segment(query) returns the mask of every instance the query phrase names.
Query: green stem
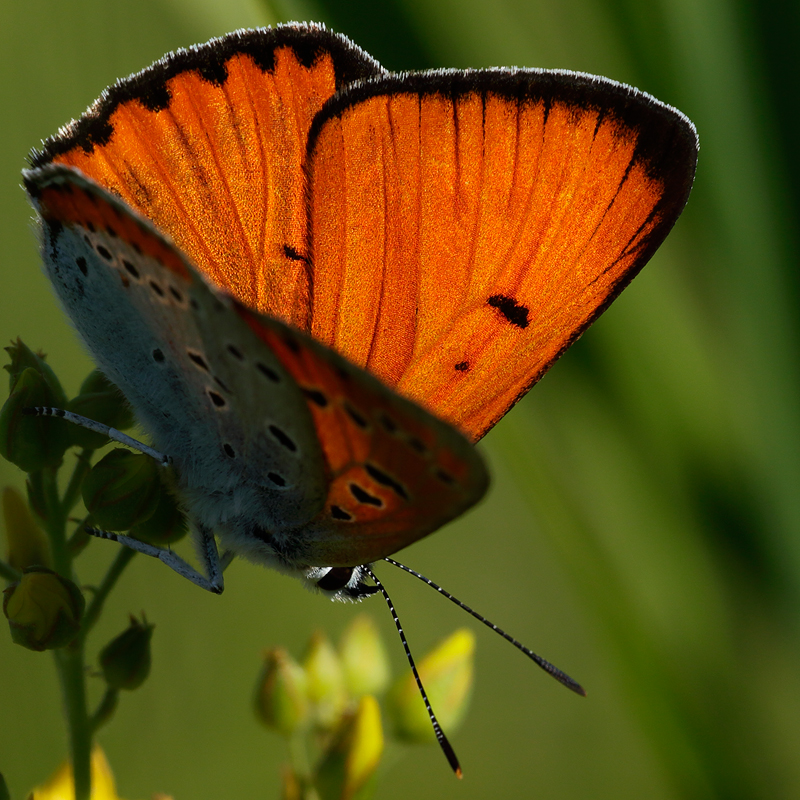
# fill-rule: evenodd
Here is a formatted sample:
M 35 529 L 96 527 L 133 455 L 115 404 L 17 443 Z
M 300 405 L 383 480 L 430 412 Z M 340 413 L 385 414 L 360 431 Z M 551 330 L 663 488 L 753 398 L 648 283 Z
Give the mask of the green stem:
M 69 514 L 75 505 L 80 495 L 83 480 L 91 468 L 91 460 L 94 453 L 94 448 L 84 448 L 77 456 L 77 461 L 62 501 L 61 507 L 65 515 Z
M 76 526 L 72 534 L 67 541 L 67 548 L 69 553 L 73 559 L 79 555 L 93 538 L 86 532 L 85 528 L 89 526 L 91 515 L 86 515 Z
M 90 723 L 92 731 L 95 732 L 112 718 L 118 704 L 119 694 L 119 690 L 108 687 L 100 703 L 91 718 Z
M 101 612 L 106 598 L 129 563 L 137 553 L 128 547 L 120 546 L 120 550 L 108 570 L 102 582 L 94 594 L 93 598 L 86 611 L 81 628 L 79 639 L 82 642 L 95 623 Z
M 22 574 L 10 565 L 3 561 L 0 561 L 0 578 L 13 582 L 19 580 Z
M 70 753 L 74 776 L 75 800 L 89 800 L 91 789 L 91 775 L 90 770 L 92 738 L 92 731 L 87 709 L 83 646 L 74 644 L 70 646 L 54 651 L 55 661 L 61 684 L 62 694 L 69 731 Z
M 62 510 L 57 484 L 57 471 L 53 469 L 44 469 L 41 474 L 42 484 L 41 488 L 47 511 L 47 516 L 45 528 L 50 541 L 54 567 L 55 571 L 67 578 L 72 578 L 72 568 L 71 559 L 66 546 L 66 515 Z

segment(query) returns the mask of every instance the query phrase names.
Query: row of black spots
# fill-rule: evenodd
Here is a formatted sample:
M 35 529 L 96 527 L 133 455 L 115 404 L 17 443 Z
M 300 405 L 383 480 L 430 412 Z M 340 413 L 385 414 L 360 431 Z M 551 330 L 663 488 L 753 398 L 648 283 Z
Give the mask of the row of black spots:
M 331 515 L 333 518 L 342 521 L 351 521 L 354 519 L 353 515 L 348 512 L 337 505 L 332 505 L 330 509 Z
M 326 395 L 320 390 L 307 387 L 300 387 L 305 397 L 320 408 L 328 408 L 329 402 Z
M 378 508 L 382 508 L 384 505 L 383 499 L 371 494 L 361 486 L 354 482 L 347 484 L 350 492 L 356 501 L 364 505 L 369 505 Z
M 221 409 L 227 407 L 227 402 L 224 397 L 214 390 L 212 389 L 206 389 L 206 392 L 209 398 L 215 407 Z
M 444 469 L 440 467 L 436 467 L 434 470 L 434 474 L 440 481 L 448 486 L 454 486 L 456 483 L 456 479 L 451 473 Z
M 402 484 L 375 465 L 369 462 L 365 463 L 365 469 L 368 475 L 378 483 L 389 488 L 402 499 L 407 501 L 409 498 L 408 493 Z
M 267 474 L 268 479 L 276 486 L 282 488 L 286 486 L 286 481 L 284 477 L 278 473 L 269 471 Z
M 297 452 L 297 445 L 286 432 L 275 424 L 271 424 L 267 427 L 269 431 L 278 443 L 291 452 Z
M 280 377 L 278 373 L 270 367 L 261 362 L 257 362 L 256 365 L 257 370 L 272 383 L 280 383 Z
M 366 418 L 356 409 L 353 406 L 348 400 L 343 403 L 343 408 L 348 416 L 355 425 L 362 430 L 367 430 L 370 428 Z
M 204 371 L 208 373 L 210 370 L 207 363 L 204 358 L 199 352 L 187 349 L 187 354 L 191 361 L 198 367 Z

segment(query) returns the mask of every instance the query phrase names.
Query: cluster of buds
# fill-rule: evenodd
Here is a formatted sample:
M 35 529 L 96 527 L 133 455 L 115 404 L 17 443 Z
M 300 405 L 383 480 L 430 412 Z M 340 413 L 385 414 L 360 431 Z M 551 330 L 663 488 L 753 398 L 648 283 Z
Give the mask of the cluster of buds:
M 384 730 L 378 697 L 386 696 L 385 708 L 390 734 L 396 740 L 415 743 L 436 741 L 430 721 L 412 675 L 408 672 L 392 684 L 385 648 L 371 618 L 361 614 L 350 623 L 336 649 L 322 632 L 313 634 L 301 664 L 294 660 L 284 648 L 273 648 L 264 653 L 264 664 L 255 692 L 255 713 L 267 727 L 296 742 L 299 737 L 307 737 L 317 751 L 313 768 L 294 763 L 283 771 L 283 800 L 298 800 L 315 794 L 322 800 L 367 800 L 374 792 L 375 776 L 384 748 Z M 464 629 L 455 632 L 419 662 L 419 671 L 442 724 L 454 731 L 467 711 L 473 675 L 474 637 Z

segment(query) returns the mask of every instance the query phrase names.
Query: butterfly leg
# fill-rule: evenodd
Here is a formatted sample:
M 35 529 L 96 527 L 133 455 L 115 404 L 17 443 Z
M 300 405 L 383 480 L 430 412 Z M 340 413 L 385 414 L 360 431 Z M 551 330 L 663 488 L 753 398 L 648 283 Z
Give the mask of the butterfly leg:
M 221 563 L 213 534 L 205 528 L 198 529 L 198 551 L 208 577 L 199 572 L 187 562 L 171 550 L 154 546 L 125 535 L 87 527 L 86 532 L 98 538 L 114 541 L 135 551 L 157 558 L 180 575 L 206 590 L 218 594 L 222 593 L 224 586 L 222 572 L 234 555 L 226 553 Z
M 81 427 L 105 435 L 112 440 L 130 447 L 152 457 L 163 466 L 168 466 L 171 462 L 170 456 L 166 455 L 131 437 L 111 427 L 74 413 L 63 409 L 44 407 L 33 407 L 24 409 L 23 413 L 30 416 L 52 416 L 64 419 Z

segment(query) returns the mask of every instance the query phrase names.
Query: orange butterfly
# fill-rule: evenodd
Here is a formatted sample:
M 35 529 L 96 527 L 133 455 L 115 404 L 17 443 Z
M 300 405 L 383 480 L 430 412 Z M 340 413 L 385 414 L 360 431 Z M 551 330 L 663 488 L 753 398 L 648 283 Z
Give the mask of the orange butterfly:
M 172 554 L 115 534 L 102 534 L 156 556 L 203 587 L 220 592 L 226 557 L 218 558 L 215 535 L 227 550 L 290 572 L 338 598 L 359 597 L 382 588 L 369 566 L 448 522 L 479 500 L 488 485 L 485 467 L 471 444 L 483 436 L 613 300 L 651 256 L 679 216 L 692 186 L 698 147 L 694 127 L 681 113 L 632 88 L 581 73 L 502 69 L 389 74 L 349 40 L 311 24 L 236 33 L 168 57 L 109 88 L 93 106 L 35 153 L 24 183 L 42 219 L 44 262 L 57 292 L 97 362 L 128 398 L 161 459 L 171 464 L 201 547 L 205 576 Z M 558 679 L 571 680 L 539 659 Z

